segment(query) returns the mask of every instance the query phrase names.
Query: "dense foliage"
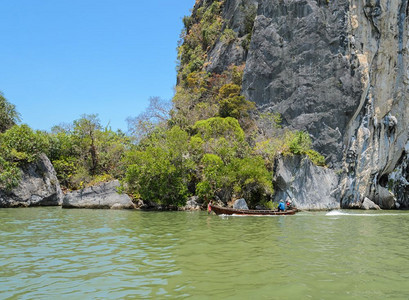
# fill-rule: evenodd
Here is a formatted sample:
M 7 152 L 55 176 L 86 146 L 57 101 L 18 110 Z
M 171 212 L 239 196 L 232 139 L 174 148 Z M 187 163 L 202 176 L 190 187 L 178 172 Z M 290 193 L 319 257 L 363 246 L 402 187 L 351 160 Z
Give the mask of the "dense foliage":
M 1 92 L 0 93 L 0 133 L 1 133 L 12 127 L 14 125 L 20 121 L 20 116 L 18 112 L 16 110 L 15 106 L 9 102 L 7 100 Z
M 21 173 L 19 167 L 21 167 L 28 163 L 36 161 L 40 155 L 48 149 L 48 140 L 46 135 L 39 131 L 33 131 L 28 125 L 15 125 L 0 135 L 0 169 L 1 173 L 0 178 L 0 187 L 9 190 L 17 185 L 19 181 Z
M 83 115 L 80 119 L 76 120 L 71 124 L 62 126 L 55 126 L 52 131 L 48 136 L 50 146 L 46 152 L 51 160 L 57 172 L 61 185 L 67 189 L 76 189 L 84 187 L 88 185 L 116 178 L 120 178 L 124 176 L 126 167 L 123 160 L 126 152 L 130 149 L 131 145 L 130 138 L 120 131 L 115 132 L 108 128 L 103 128 L 97 115 Z

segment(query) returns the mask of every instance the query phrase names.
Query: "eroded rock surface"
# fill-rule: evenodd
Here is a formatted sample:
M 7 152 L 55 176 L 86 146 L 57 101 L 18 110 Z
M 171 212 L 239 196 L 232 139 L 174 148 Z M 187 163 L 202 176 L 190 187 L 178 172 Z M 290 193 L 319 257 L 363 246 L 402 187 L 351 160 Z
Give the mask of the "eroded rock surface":
M 202 204 L 203 203 L 199 203 L 199 197 L 195 196 L 191 196 L 186 203 L 186 205 L 179 210 L 189 210 L 187 211 L 201 210 Z
M 279 202 L 280 200 L 287 201 L 289 198 L 298 209 L 319 210 L 327 210 L 340 208 L 338 181 L 338 177 L 332 169 L 316 166 L 305 156 L 285 156 L 277 159 L 274 174 L 274 184 L 275 190 L 274 201 Z
M 234 202 L 233 207 L 235 209 L 240 209 L 247 210 L 249 209 L 247 204 L 246 200 L 242 198 L 243 199 L 239 199 Z
M 350 120 L 358 106 L 362 91 L 360 76 L 355 70 L 356 60 L 350 56 L 348 45 L 348 26 L 347 13 L 350 1 L 319 1 L 313 0 L 293 1 L 265 0 L 259 2 L 258 14 L 255 23 L 243 80 L 243 91 L 249 100 L 255 102 L 259 108 L 266 111 L 279 112 L 283 118 L 283 124 L 294 129 L 308 131 L 314 138 L 314 148 L 326 156 L 331 164 L 340 165 L 343 147 L 343 138 Z
M 54 168 L 46 155 L 42 154 L 37 161 L 22 168 L 22 177 L 18 186 L 9 192 L 0 190 L 0 207 L 19 207 L 42 206 L 56 206 L 61 205 L 63 196 Z
M 131 199 L 128 195 L 118 193 L 117 189 L 120 185 L 118 180 L 110 182 L 101 184 L 96 186 L 92 186 L 81 190 L 72 192 L 65 195 L 62 204 L 63 208 L 79 208 L 102 209 L 134 209 L 135 206 Z
M 362 204 L 361 208 L 365 210 L 380 210 L 380 207 L 372 201 L 367 198 L 365 198 Z

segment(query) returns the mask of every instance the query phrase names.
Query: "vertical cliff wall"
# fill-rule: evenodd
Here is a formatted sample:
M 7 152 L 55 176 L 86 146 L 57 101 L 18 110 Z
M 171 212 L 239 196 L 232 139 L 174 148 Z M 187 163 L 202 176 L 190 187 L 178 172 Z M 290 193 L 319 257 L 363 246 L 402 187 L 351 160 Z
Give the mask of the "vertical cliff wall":
M 238 39 L 229 44 L 218 42 L 208 52 L 207 71 L 220 73 L 232 63 L 237 65 L 245 63 L 243 82 L 243 94 L 263 111 L 279 112 L 283 118 L 283 125 L 295 129 L 308 131 L 314 138 L 314 148 L 326 156 L 329 166 L 340 175 L 341 205 L 345 207 L 359 207 L 366 197 L 385 208 L 409 207 L 409 152 L 408 133 L 409 129 L 408 72 L 408 0 L 402 0 L 225 0 L 223 6 L 223 17 L 230 28 L 237 32 Z M 245 25 L 253 17 L 251 33 L 246 32 Z M 196 10 L 206 3 L 211 1 L 202 0 L 195 3 Z M 256 9 L 254 14 L 248 13 Z
M 408 18 L 408 1 L 381 1 L 350 1 L 348 17 L 348 23 L 349 55 L 358 58 L 358 70 L 361 75 L 362 89 L 362 94 L 358 101 L 359 105 L 349 122 L 347 131 L 344 135 L 344 167 L 347 172 L 343 179 L 342 186 L 344 192 L 343 199 L 343 205 L 347 207 L 359 205 L 363 198 L 367 197 L 384 207 L 389 208 L 396 206 L 408 206 L 404 198 L 405 190 L 405 174 L 398 171 L 407 160 L 405 156 L 407 151 L 409 106 L 408 105 Z
M 266 0 L 260 2 L 243 81 L 243 89 L 249 100 L 256 102 L 260 108 L 281 113 L 285 125 L 300 130 L 306 130 L 315 138 L 314 148 L 329 158 L 329 162 L 338 166 L 342 156 L 344 134 L 349 121 L 357 108 L 362 91 L 359 75 L 355 70 L 355 60 L 349 55 L 348 42 L 348 1 L 317 1 L 313 0 L 293 1 Z

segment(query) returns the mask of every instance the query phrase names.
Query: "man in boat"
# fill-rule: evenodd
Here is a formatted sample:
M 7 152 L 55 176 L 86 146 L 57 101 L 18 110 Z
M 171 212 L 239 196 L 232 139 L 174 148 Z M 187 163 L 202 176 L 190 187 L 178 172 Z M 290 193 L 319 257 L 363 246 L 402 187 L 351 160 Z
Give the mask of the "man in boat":
M 283 200 L 280 200 L 280 202 L 278 206 L 278 211 L 285 211 L 285 204 Z
M 290 199 L 288 199 L 286 204 L 286 208 L 289 210 L 293 209 L 293 207 L 292 200 Z
M 210 214 L 212 210 L 211 209 L 212 200 L 211 199 L 208 203 L 207 210 L 208 210 L 208 214 Z

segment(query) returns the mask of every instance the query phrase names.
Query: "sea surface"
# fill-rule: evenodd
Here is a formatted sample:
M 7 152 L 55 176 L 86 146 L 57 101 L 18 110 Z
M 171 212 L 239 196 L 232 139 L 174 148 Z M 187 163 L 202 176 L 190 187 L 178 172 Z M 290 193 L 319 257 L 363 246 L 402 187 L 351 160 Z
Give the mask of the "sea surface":
M 209 215 L 205 212 L 151 212 L 104 210 L 70 210 L 58 208 L 21 208 L 17 209 L 0 209 L 0 299 L 212 299 L 409 299 L 409 212 L 366 212 L 356 211 L 302 212 L 294 216 L 244 217 Z

